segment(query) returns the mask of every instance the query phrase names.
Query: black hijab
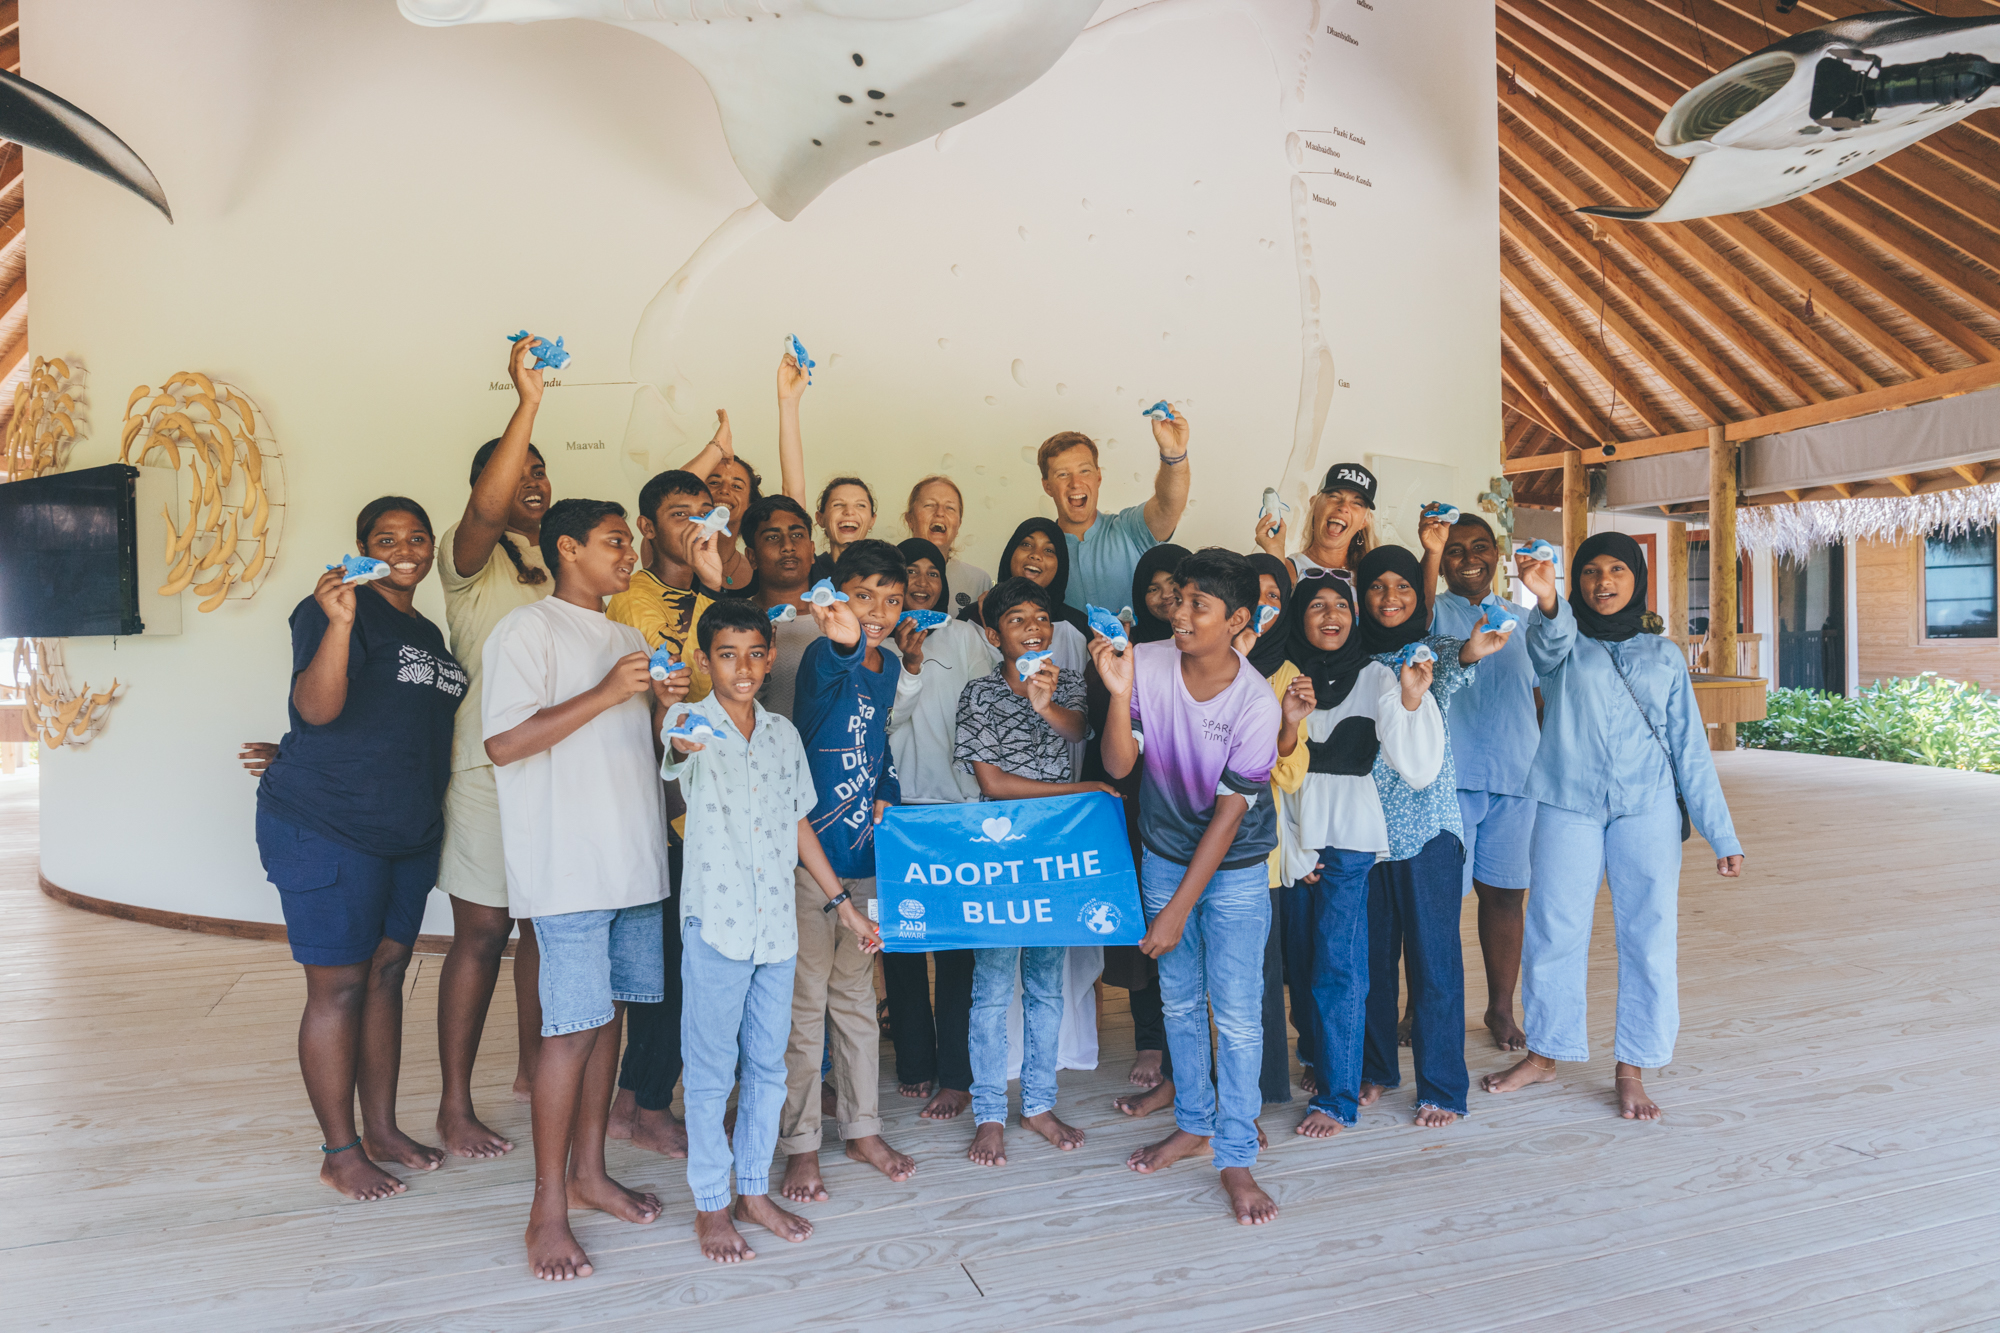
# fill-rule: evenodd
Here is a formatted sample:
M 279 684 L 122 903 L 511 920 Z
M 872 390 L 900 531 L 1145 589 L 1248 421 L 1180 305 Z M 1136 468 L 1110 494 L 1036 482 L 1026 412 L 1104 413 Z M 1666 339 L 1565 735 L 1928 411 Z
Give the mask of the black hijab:
M 1386 545 L 1372 549 L 1364 556 L 1355 572 L 1354 595 L 1357 603 L 1356 636 L 1364 653 L 1370 656 L 1395 652 L 1428 636 L 1429 598 L 1424 587 L 1422 562 L 1415 554 L 1400 546 Z M 1379 624 L 1368 611 L 1366 593 L 1373 582 L 1385 572 L 1392 572 L 1404 578 L 1415 591 L 1418 601 L 1410 617 L 1399 626 L 1390 627 Z
M 1284 645 L 1294 665 L 1313 682 L 1317 709 L 1329 709 L 1344 701 L 1369 658 L 1359 643 L 1360 618 L 1357 598 L 1350 581 L 1327 572 L 1302 578 L 1291 593 L 1281 622 L 1265 637 L 1276 638 Z M 1330 588 L 1347 601 L 1355 623 L 1340 648 L 1329 652 L 1311 644 L 1304 631 L 1305 613 L 1319 593 Z
M 951 603 L 946 559 L 935 544 L 925 539 L 913 537 L 898 544 L 898 550 L 907 565 L 921 559 L 930 560 L 938 571 L 940 590 L 935 609 L 947 615 L 951 614 Z
M 1182 560 L 1190 554 L 1187 548 L 1171 543 L 1161 543 L 1150 548 L 1140 556 L 1133 575 L 1130 606 L 1133 616 L 1133 624 L 1129 637 L 1133 643 L 1157 642 L 1171 638 L 1173 629 L 1169 623 L 1149 611 L 1146 602 L 1146 594 L 1157 574 L 1163 572 L 1172 575 Z M 1120 608 L 1107 608 L 1115 612 Z
M 1279 616 L 1268 631 L 1258 637 L 1247 657 L 1251 664 L 1266 679 L 1272 678 L 1287 660 L 1289 644 L 1283 631 L 1293 585 L 1293 570 L 1288 562 L 1260 551 L 1246 557 L 1256 573 L 1273 577 L 1279 592 Z M 1252 627 L 1254 628 L 1259 608 L 1253 607 Z
M 1579 631 L 1587 638 L 1621 643 L 1641 632 L 1648 584 L 1648 572 L 1642 548 L 1628 534 L 1605 532 L 1587 538 L 1580 546 L 1570 566 L 1570 604 L 1577 618 Z M 1580 590 L 1580 572 L 1593 558 L 1607 553 L 1627 565 L 1634 573 L 1633 592 L 1623 608 L 1608 615 L 1601 614 L 1588 606 Z
M 1037 517 L 1025 520 L 1017 527 L 1005 546 L 997 569 L 996 586 L 1011 577 L 1012 556 L 1031 533 L 1039 532 L 1050 540 L 1054 547 L 1056 566 L 1055 576 L 1046 589 L 1056 612 L 1056 619 L 1073 625 L 1089 639 L 1087 615 L 1066 603 L 1067 584 L 1070 571 L 1067 537 L 1052 519 Z M 959 618 L 985 626 L 981 603 L 970 604 Z

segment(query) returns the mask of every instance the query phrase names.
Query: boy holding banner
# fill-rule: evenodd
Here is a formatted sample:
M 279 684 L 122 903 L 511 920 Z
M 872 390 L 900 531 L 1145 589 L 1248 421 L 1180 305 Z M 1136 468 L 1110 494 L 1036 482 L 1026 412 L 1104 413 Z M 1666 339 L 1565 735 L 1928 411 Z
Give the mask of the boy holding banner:
M 1266 862 L 1277 841 L 1276 820 L 1267 789 L 1275 759 L 1281 708 L 1268 684 L 1231 645 L 1253 615 L 1260 591 L 1258 575 L 1241 555 L 1210 547 L 1182 560 L 1174 574 L 1179 587 L 1169 642 L 1134 645 L 1121 655 L 1099 634 L 1090 647 L 1110 699 L 1101 750 L 1107 771 L 1116 779 L 1129 774 L 1146 748 L 1140 795 L 1141 896 L 1150 923 L 1140 949 L 1158 960 L 1165 1022 L 1176 1077 L 1176 1132 L 1130 1155 L 1128 1167 L 1147 1174 L 1211 1147 L 1233 1214 L 1241 1225 L 1259 1225 L 1276 1218 L 1277 1206 L 1250 1175 L 1258 1153 L 1264 955 L 1271 913 Z M 1218 1087 L 1210 1085 L 1207 1010 L 1212 1007 L 1219 1038 Z
M 1047 655 L 1022 668 L 1022 655 L 1048 651 L 1054 636 L 1056 616 L 1049 592 L 1029 578 L 1013 576 L 986 595 L 984 633 L 1003 658 L 993 672 L 968 683 L 958 700 L 954 762 L 975 777 L 984 800 L 1018 800 L 1112 790 L 1104 784 L 1072 782 L 1071 746 L 1087 739 L 1084 680 L 1077 671 L 1058 669 Z M 1007 1015 L 1014 993 L 1017 962 L 1023 994 L 1022 1124 L 1065 1152 L 1080 1146 L 1085 1134 L 1054 1116 L 1059 1033 L 1063 1010 L 1063 972 L 1068 948 L 1059 945 L 976 949 L 970 1028 L 973 1110 L 977 1128 L 968 1156 L 976 1165 L 1005 1165 L 1004 1132 L 1007 1110 Z

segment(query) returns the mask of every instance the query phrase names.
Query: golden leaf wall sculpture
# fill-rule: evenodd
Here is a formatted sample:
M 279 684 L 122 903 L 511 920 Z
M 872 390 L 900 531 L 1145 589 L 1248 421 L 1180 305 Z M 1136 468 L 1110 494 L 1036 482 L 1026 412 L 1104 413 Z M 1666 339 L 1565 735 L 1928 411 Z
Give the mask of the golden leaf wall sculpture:
M 84 369 L 59 358 L 48 360 L 36 355 L 27 378 L 17 387 L 5 441 L 5 464 L 9 480 L 27 479 L 63 470 L 76 437 L 86 429 Z
M 83 747 L 101 731 L 114 700 L 121 695 L 123 687 L 115 677 L 108 689 L 92 694 L 87 681 L 81 690 L 71 690 L 63 660 L 61 639 L 17 641 L 14 658 L 14 681 L 28 707 L 27 721 L 42 745 L 50 747 Z
M 227 599 L 252 597 L 276 560 L 285 502 L 281 455 L 254 403 L 237 387 L 193 371 L 181 371 L 156 390 L 142 384 L 129 396 L 121 436 L 121 461 L 143 466 L 168 466 L 185 474 L 183 490 L 188 508 L 184 523 L 168 512 L 165 555 L 170 573 L 159 594 L 170 597 L 190 588 L 201 600 L 197 610 L 212 613 Z

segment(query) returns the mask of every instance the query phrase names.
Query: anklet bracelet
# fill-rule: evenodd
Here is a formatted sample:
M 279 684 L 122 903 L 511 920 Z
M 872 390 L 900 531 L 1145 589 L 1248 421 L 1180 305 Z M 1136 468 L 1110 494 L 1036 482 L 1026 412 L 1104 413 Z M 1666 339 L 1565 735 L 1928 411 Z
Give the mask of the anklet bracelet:
M 324 1154 L 330 1156 L 358 1147 L 363 1140 L 358 1135 L 353 1141 L 339 1148 L 330 1148 L 324 1145 L 320 1145 L 320 1151 Z

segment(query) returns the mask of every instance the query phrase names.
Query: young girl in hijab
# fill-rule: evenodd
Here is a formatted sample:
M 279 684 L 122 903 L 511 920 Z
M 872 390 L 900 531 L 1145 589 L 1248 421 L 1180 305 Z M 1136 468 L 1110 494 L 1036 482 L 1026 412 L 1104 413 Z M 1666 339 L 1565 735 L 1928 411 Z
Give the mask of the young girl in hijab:
M 1294 585 L 1293 569 L 1287 561 L 1261 551 L 1246 556 L 1259 578 L 1260 590 L 1259 607 L 1268 607 L 1280 614 L 1261 636 L 1254 631 L 1262 611 L 1254 613 L 1247 639 L 1239 643 L 1238 648 L 1265 679 L 1272 679 L 1286 662 L 1288 646 L 1283 631 L 1284 612 Z
M 1273 786 L 1277 789 L 1287 964 L 1293 979 L 1293 1018 L 1298 1027 L 1301 1064 L 1311 1068 L 1314 1093 L 1309 1113 L 1295 1132 L 1311 1138 L 1328 1138 L 1355 1124 L 1361 1102 L 1364 1008 L 1369 989 L 1369 879 L 1378 857 L 1390 851 L 1389 830 L 1373 774 L 1379 760 L 1417 790 L 1433 784 L 1445 760 L 1446 736 L 1442 711 L 1430 693 L 1433 663 L 1410 663 L 1399 671 L 1370 658 L 1354 634 L 1358 611 L 1352 583 L 1341 571 L 1323 571 L 1299 582 L 1277 634 L 1291 654 L 1273 679 L 1283 711 Z
M 1743 854 L 1717 778 L 1684 660 L 1675 644 L 1639 628 L 1646 606 L 1647 566 L 1638 544 L 1623 533 L 1601 533 L 1581 543 L 1571 567 L 1572 621 L 1554 619 L 1556 592 L 1550 564 L 1523 559 L 1520 578 L 1537 594 L 1544 621 L 1530 626 L 1528 648 L 1541 679 L 1544 707 L 1543 735 L 1528 781 L 1528 795 L 1538 802 L 1523 952 L 1523 1009 L 1529 1053 L 1510 1070 L 1482 1081 L 1489 1093 L 1556 1079 L 1556 1062 L 1589 1059 L 1585 990 L 1592 916 L 1599 884 L 1609 879 L 1619 962 L 1614 1084 L 1623 1117 L 1651 1121 L 1663 1114 L 1643 1088 L 1643 1071 L 1669 1063 L 1679 1026 L 1676 956 L 1678 875 L 1689 822 L 1708 841 L 1721 877 L 1738 876 Z
M 913 621 L 900 622 L 896 634 L 902 669 L 889 723 L 889 742 L 906 804 L 956 803 L 981 799 L 977 781 L 952 763 L 959 696 L 968 682 L 989 673 L 998 657 L 976 626 L 953 618 L 930 632 L 918 632 Z M 969 1016 L 974 969 L 971 949 L 920 953 L 884 953 L 882 959 L 900 1093 L 907 1097 L 929 1097 L 920 1116 L 937 1121 L 954 1118 L 970 1106 Z M 952 606 L 947 559 L 932 541 L 913 537 L 897 547 L 909 567 L 904 603 L 911 609 L 947 611 Z M 936 1008 L 932 1003 L 931 962 L 936 959 Z
M 1449 724 L 1437 777 L 1419 788 L 1378 755 L 1372 768 L 1388 831 L 1388 857 L 1371 871 L 1369 892 L 1370 972 L 1361 1106 L 1400 1084 L 1397 1032 L 1397 957 L 1407 946 L 1419 1126 L 1446 1126 L 1465 1114 L 1468 1077 L 1464 1055 L 1464 976 L 1459 927 L 1463 850 Z M 1363 653 L 1386 664 L 1410 645 L 1424 643 L 1436 656 L 1430 690 L 1441 711 L 1469 679 L 1474 663 L 1504 646 L 1508 634 L 1487 629 L 1464 639 L 1429 634 L 1429 593 L 1418 556 L 1398 545 L 1374 548 L 1358 563 L 1355 584 L 1360 596 L 1357 636 Z

